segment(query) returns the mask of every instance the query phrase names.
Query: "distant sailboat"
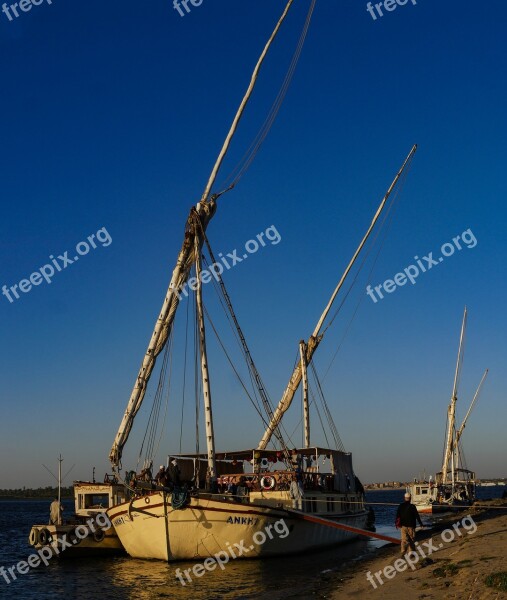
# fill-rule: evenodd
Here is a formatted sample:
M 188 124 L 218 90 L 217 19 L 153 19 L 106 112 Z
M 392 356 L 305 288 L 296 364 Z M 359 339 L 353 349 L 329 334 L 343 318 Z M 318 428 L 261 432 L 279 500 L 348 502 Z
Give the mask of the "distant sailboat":
M 354 473 L 351 454 L 344 451 L 327 405 L 325 410 L 333 437 L 335 448 L 312 446 L 311 440 L 307 368 L 313 368 L 312 358 L 326 331 L 325 322 L 338 293 L 376 224 L 392 192 L 415 154 L 414 145 L 381 203 L 372 222 L 336 288 L 309 339 L 299 345 L 299 359 L 278 407 L 273 410 L 247 344 L 221 277 L 216 277 L 223 303 L 226 308 L 260 399 L 259 411 L 267 429 L 256 448 L 223 452 L 215 449 L 211 374 L 208 363 L 205 319 L 207 315 L 202 296 L 202 255 L 204 247 L 215 261 L 205 232 L 216 211 L 218 194 L 210 194 L 219 168 L 251 92 L 263 60 L 293 1 L 287 6 L 254 71 L 250 85 L 215 165 L 200 202 L 190 212 L 186 225 L 184 239 L 164 302 L 110 455 L 113 471 L 120 477 L 123 450 L 144 397 L 158 355 L 169 346 L 181 292 L 194 266 L 196 363 L 200 370 L 200 383 L 205 419 L 207 449 L 205 453 L 177 454 L 179 474 L 172 484 L 156 485 L 152 483 L 151 460 L 146 460 L 141 477 L 130 471 L 125 479 L 130 499 L 109 509 L 107 513 L 126 551 L 133 557 L 170 561 L 211 557 L 239 543 L 250 549 L 248 557 L 279 555 L 315 549 L 352 539 L 363 533 L 368 520 L 362 485 Z M 281 423 L 301 383 L 303 391 L 304 446 L 296 449 L 285 441 Z M 286 522 L 291 534 L 286 537 L 273 536 L 260 545 L 255 541 L 258 535 L 281 519 Z M 305 30 L 308 26 L 315 2 L 312 2 Z M 277 446 L 273 449 L 268 448 L 274 437 Z
M 412 496 L 412 500 L 420 513 L 428 513 L 445 512 L 451 510 L 458 510 L 470 506 L 475 500 L 475 473 L 465 468 L 461 446 L 461 438 L 469 417 L 478 397 L 488 373 L 487 368 L 484 374 L 461 426 L 457 430 L 456 423 L 456 410 L 458 387 L 464 355 L 464 343 L 467 321 L 467 310 L 465 306 L 461 332 L 452 396 L 448 411 L 447 429 L 442 470 L 436 476 L 435 481 L 419 481 L 415 480 L 408 488 Z

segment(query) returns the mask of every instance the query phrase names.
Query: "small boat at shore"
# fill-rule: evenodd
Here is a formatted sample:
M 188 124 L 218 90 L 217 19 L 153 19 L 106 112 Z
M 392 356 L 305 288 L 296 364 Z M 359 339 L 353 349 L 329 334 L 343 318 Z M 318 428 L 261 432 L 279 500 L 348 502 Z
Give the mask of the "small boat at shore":
M 105 513 L 107 509 L 125 500 L 125 488 L 113 480 L 109 481 L 107 475 L 105 483 L 74 481 L 74 490 L 75 512 L 70 518 L 62 519 L 60 523 L 54 524 L 37 524 L 33 525 L 29 534 L 29 544 L 37 550 L 48 547 L 53 555 L 68 558 L 87 556 L 125 554 L 124 549 L 115 531 Z
M 478 397 L 488 373 L 488 368 L 484 373 L 467 413 L 458 430 L 456 426 L 456 410 L 458 387 L 464 355 L 464 344 L 467 321 L 467 310 L 465 306 L 462 324 L 452 397 L 448 410 L 448 418 L 442 470 L 436 474 L 435 480 L 430 476 L 429 480 L 416 480 L 406 488 L 412 496 L 412 502 L 420 513 L 430 514 L 463 510 L 470 506 L 474 503 L 476 486 L 475 473 L 467 469 L 464 463 L 464 457 L 461 445 L 461 438 L 469 417 Z

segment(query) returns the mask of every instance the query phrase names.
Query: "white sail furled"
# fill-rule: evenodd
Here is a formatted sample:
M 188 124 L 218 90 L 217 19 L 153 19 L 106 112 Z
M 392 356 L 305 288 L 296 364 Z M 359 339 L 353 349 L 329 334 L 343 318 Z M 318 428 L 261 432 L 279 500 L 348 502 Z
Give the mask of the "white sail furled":
M 202 243 L 201 236 L 216 211 L 216 199 L 219 194 L 211 195 L 218 173 L 235 134 L 239 123 L 254 90 L 261 68 L 272 45 L 295 0 L 289 0 L 273 31 L 264 47 L 252 73 L 251 79 L 209 177 L 200 201 L 195 209 L 193 208 L 187 222 L 185 237 L 169 286 L 165 299 L 133 390 L 110 453 L 110 460 L 114 470 L 120 466 L 123 448 L 129 436 L 136 415 L 144 399 L 146 388 L 158 355 L 163 349 L 168 338 L 179 302 L 179 292 L 188 279 L 191 267 L 195 261 L 195 241 L 197 237 Z M 313 0 L 310 9 L 305 27 L 307 28 L 315 4 Z M 195 215 L 199 221 L 195 222 Z
M 196 237 L 198 238 L 200 227 L 204 231 L 216 211 L 216 204 L 213 199 L 206 203 L 200 202 L 195 209 L 193 208 L 187 222 L 184 241 L 158 318 L 139 372 L 123 418 L 110 453 L 110 459 L 114 467 L 121 463 L 122 451 L 130 433 L 135 417 L 143 401 L 146 392 L 146 388 L 155 364 L 157 357 L 163 349 L 168 338 L 174 319 L 179 302 L 179 293 L 189 277 L 190 270 L 195 261 Z M 201 226 L 196 222 L 196 218 L 200 220 Z
M 367 231 L 347 267 L 332 295 L 313 332 L 306 345 L 306 365 L 310 364 L 313 356 L 324 335 L 323 326 L 337 296 L 356 260 L 365 245 L 386 205 L 388 199 L 401 177 L 407 166 L 411 161 L 417 149 L 417 145 L 414 145 L 381 202 L 373 219 Z M 302 366 L 301 361 L 298 361 L 283 395 L 271 421 L 268 426 L 258 446 L 258 450 L 264 450 L 270 441 L 274 430 L 279 424 L 284 414 L 290 406 L 302 379 Z

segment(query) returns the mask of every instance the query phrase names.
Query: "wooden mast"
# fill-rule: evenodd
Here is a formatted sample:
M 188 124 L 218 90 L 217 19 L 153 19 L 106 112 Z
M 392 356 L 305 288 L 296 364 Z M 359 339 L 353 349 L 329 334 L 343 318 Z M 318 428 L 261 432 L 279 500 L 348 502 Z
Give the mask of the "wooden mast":
M 62 521 L 61 500 L 62 475 L 62 465 L 63 459 L 60 453 L 58 461 L 59 462 L 58 471 L 58 525 L 62 525 Z
M 367 231 L 342 276 L 306 345 L 306 361 L 308 365 L 311 361 L 314 353 L 321 341 L 323 337 L 322 327 L 327 316 L 332 307 L 335 300 L 358 256 L 366 243 L 386 205 L 387 201 L 417 149 L 417 145 L 414 145 L 392 183 L 379 206 L 375 215 Z M 298 362 L 277 408 L 258 446 L 258 450 L 264 450 L 271 439 L 274 430 L 280 422 L 284 414 L 290 406 L 300 383 L 302 378 L 302 369 L 301 362 Z
M 196 274 L 197 284 L 196 295 L 197 313 L 199 333 L 201 364 L 201 372 L 203 389 L 204 409 L 208 462 L 208 467 L 209 483 L 213 484 L 217 479 L 215 452 L 215 445 L 213 421 L 211 393 L 206 344 L 205 327 L 202 301 L 201 260 L 201 243 L 198 237 L 195 238 Z
M 454 484 L 454 471 L 455 467 L 454 462 L 454 437 L 457 394 L 464 351 L 464 342 L 467 318 L 467 310 L 465 306 L 460 338 L 457 361 L 454 380 L 453 389 L 451 400 L 448 410 L 448 427 L 442 472 L 442 484 L 447 483 L 447 474 L 449 462 L 452 458 L 452 481 Z
M 301 365 L 302 375 L 303 397 L 304 425 L 304 448 L 310 448 L 310 417 L 309 410 L 308 387 L 307 373 L 306 350 L 306 345 L 303 339 L 300 342 L 300 349 Z

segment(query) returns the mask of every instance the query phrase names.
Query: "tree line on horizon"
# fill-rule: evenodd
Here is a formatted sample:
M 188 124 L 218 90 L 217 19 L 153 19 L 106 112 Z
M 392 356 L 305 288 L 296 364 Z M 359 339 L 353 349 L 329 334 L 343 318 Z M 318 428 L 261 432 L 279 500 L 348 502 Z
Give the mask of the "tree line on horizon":
M 44 498 L 54 497 L 58 496 L 58 487 L 46 486 L 48 487 L 40 487 L 35 489 L 23 487 L 24 488 L 8 489 L 0 489 L 0 497 Z M 61 497 L 73 497 L 74 495 L 72 486 L 61 488 Z

